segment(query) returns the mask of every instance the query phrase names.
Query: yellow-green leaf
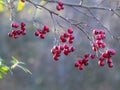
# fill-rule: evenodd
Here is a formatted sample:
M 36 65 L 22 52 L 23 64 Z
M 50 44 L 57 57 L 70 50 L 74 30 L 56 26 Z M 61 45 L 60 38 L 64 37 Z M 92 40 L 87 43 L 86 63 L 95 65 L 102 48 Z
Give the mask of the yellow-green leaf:
M 4 78 L 3 77 L 1 73 L 0 74 L 0 79 Z
M 3 4 L 0 3 L 0 12 L 3 11 Z
M 1 70 L 6 71 L 10 70 L 9 69 L 7 66 L 3 66 L 2 68 L 1 66 Z
M 21 2 L 21 0 L 19 0 L 17 10 L 20 11 L 24 8 L 25 4 L 26 3 Z

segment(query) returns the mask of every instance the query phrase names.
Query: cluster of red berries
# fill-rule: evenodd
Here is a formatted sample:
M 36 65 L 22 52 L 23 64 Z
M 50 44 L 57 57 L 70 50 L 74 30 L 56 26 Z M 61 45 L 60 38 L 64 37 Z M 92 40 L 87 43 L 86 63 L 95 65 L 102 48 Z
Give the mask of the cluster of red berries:
M 54 46 L 51 50 L 51 52 L 54 56 L 53 57 L 56 62 L 60 56 L 61 52 L 62 52 L 62 50 L 64 55 L 68 55 L 70 53 L 75 51 L 73 50 L 75 50 L 73 46 L 69 45 L 70 44 L 72 44 L 73 42 L 74 37 L 73 34 L 72 36 L 73 32 L 72 28 L 68 28 L 67 32 L 63 33 L 65 34 L 60 35 L 60 41 L 65 44 L 57 46 Z M 68 44 L 66 43 L 70 43 Z M 67 42 L 67 41 L 68 41 L 69 42 Z
M 56 4 L 56 9 L 59 11 L 64 9 L 63 2 L 59 1 L 57 5 Z
M 106 59 L 106 63 L 109 65 L 107 66 L 111 68 L 112 66 L 113 68 L 113 63 L 111 58 L 114 54 L 115 56 L 115 50 L 111 49 L 107 49 L 109 50 L 104 51 L 100 57 L 98 63 L 100 66 L 104 66 L 105 65 L 105 61 Z
M 19 24 L 14 22 L 11 24 L 11 27 L 16 30 L 13 30 L 7 34 L 9 35 L 7 36 L 11 37 L 16 38 L 14 39 L 18 38 L 19 35 L 26 35 L 26 27 L 25 29 L 26 24 L 23 22 L 20 23 L 20 27 L 19 29 Z
M 46 33 L 47 34 L 49 31 L 50 33 L 49 28 L 47 25 L 43 25 L 42 29 L 39 29 L 34 32 L 34 35 L 37 36 L 38 36 L 42 39 L 44 39 Z
M 93 34 L 96 36 L 94 36 L 95 40 L 92 44 L 92 48 L 95 52 L 96 51 L 100 48 L 105 48 L 106 44 L 102 41 L 105 39 L 105 32 L 102 30 L 95 30 L 97 29 L 93 30 Z
M 89 58 L 90 59 L 94 59 L 95 57 L 95 55 L 93 54 L 84 54 L 84 57 L 79 59 L 76 61 L 75 61 L 74 65 L 76 68 L 77 66 L 79 70 L 83 70 L 84 67 L 88 65 Z
M 99 50 L 101 48 L 105 48 L 106 46 L 106 45 L 103 41 L 105 38 L 105 32 L 102 30 L 95 30 L 97 29 L 93 30 L 93 34 L 96 35 L 94 37 L 96 41 L 92 43 L 92 49 L 95 51 Z M 104 66 L 105 65 L 105 61 L 106 59 L 106 63 L 109 65 L 107 66 L 111 68 L 112 66 L 113 68 L 113 63 L 111 58 L 114 54 L 115 56 L 115 50 L 111 49 L 108 49 L 103 52 L 102 53 L 102 54 L 99 58 L 98 64 L 100 65 L 98 66 Z
M 69 53 L 74 52 L 74 47 L 72 46 L 67 45 L 69 44 L 63 44 L 65 45 L 54 46 L 51 50 L 51 52 L 54 56 L 53 57 L 55 61 L 58 61 L 62 51 L 63 51 L 64 55 L 68 55 Z
M 25 1 L 26 0 L 22 0 L 20 1 L 24 3 Z
M 67 32 L 66 32 L 62 35 L 60 35 L 60 41 L 64 43 L 64 42 L 68 41 L 70 45 L 71 44 L 73 43 L 74 36 L 72 35 L 73 31 L 72 28 L 68 28 Z

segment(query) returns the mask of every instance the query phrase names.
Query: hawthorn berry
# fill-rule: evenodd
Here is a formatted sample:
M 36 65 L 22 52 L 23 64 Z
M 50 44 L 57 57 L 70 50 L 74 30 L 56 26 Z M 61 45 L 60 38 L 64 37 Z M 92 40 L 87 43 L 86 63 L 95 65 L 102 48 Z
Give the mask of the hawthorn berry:
M 68 33 L 70 34 L 74 33 L 73 32 L 72 28 L 68 28 Z
M 95 55 L 94 54 L 90 54 L 90 58 L 93 59 L 95 58 Z

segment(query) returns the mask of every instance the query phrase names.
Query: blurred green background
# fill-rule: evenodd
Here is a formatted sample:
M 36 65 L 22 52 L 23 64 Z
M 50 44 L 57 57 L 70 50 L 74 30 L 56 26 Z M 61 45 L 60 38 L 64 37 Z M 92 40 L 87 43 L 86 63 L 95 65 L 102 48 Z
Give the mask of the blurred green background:
M 115 49 L 117 53 L 116 54 L 113 58 L 114 67 L 110 69 L 107 65 L 103 67 L 99 67 L 97 63 L 97 59 L 90 62 L 89 66 L 85 67 L 83 71 L 80 71 L 74 67 L 73 63 L 77 58 L 87 52 L 89 52 L 93 53 L 91 49 L 89 41 L 83 33 L 73 27 L 74 31 L 75 40 L 73 45 L 74 45 L 76 49 L 75 53 L 68 56 L 67 57 L 63 55 L 61 56 L 59 61 L 55 62 L 52 57 L 53 56 L 50 52 L 50 51 L 54 44 L 54 35 L 53 31 L 54 29 L 52 21 L 50 16 L 49 13 L 43 10 L 38 11 L 35 19 L 40 23 L 35 23 L 40 25 L 45 23 L 49 25 L 51 31 L 50 34 L 47 34 L 44 40 L 39 39 L 39 38 L 34 36 L 34 34 L 33 34 L 36 29 L 33 24 L 34 24 L 32 20 L 35 13 L 34 11 L 37 10 L 30 4 L 26 4 L 25 8 L 21 11 L 15 11 L 15 21 L 25 21 L 27 25 L 27 35 L 23 37 L 21 36 L 20 38 L 16 39 L 9 38 L 7 34 L 11 31 L 9 17 L 9 13 L 6 9 L 4 12 L 0 12 L 0 56 L 8 62 L 8 64 L 11 59 L 11 55 L 16 57 L 27 64 L 26 67 L 34 74 L 30 75 L 25 73 L 21 70 L 17 68 L 13 71 L 15 73 L 12 75 L 10 74 L 1 80 L 0 81 L 0 90 L 119 90 L 120 88 L 120 67 L 119 63 L 120 63 L 119 59 L 120 53 L 120 45 L 118 40 L 112 39 L 110 37 L 111 35 L 105 30 L 107 34 L 106 35 L 107 39 L 106 37 L 105 43 L 106 42 L 108 47 L 113 48 Z M 85 16 L 85 15 L 74 10 L 73 8 L 65 6 L 65 10 L 58 12 L 59 13 L 63 16 L 67 18 L 70 18 L 85 23 L 85 25 L 83 25 L 84 29 L 86 32 L 91 33 L 93 28 L 104 29 L 94 18 Z M 113 33 L 111 34 L 117 37 L 120 36 L 120 17 L 116 16 L 113 12 L 98 10 L 92 10 L 92 11 L 105 27 L 106 27 Z M 84 5 L 89 6 L 93 6 L 108 7 L 115 8 L 119 4 L 120 0 L 84 0 L 83 6 Z M 68 24 L 59 18 L 58 18 L 54 15 L 54 19 L 62 25 L 66 26 L 64 27 L 69 27 L 69 24 Z M 63 0 L 63 2 L 74 3 L 78 4 L 80 0 Z M 51 3 L 46 6 L 48 8 L 55 11 L 55 7 L 56 5 Z M 88 11 L 84 9 L 78 8 L 82 12 L 86 13 L 90 15 Z M 56 27 L 59 32 L 63 31 L 56 23 Z M 120 11 L 116 13 L 120 14 Z M 34 1 L 39 2 L 39 0 Z

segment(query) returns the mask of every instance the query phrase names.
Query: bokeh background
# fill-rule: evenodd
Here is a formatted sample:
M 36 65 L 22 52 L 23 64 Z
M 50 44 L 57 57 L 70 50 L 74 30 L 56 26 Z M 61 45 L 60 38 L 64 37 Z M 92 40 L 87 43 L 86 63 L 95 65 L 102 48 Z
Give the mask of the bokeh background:
M 8 32 L 12 31 L 11 30 L 10 23 L 11 25 L 9 14 L 11 13 L 6 9 L 5 8 L 4 12 L 0 12 L 0 56 L 9 64 L 12 55 L 13 56 L 26 63 L 26 67 L 34 74 L 30 75 L 25 73 L 21 70 L 17 68 L 13 71 L 15 73 L 12 75 L 10 74 L 1 80 L 0 81 L 0 90 L 119 90 L 120 88 L 120 64 L 119 66 L 120 60 L 120 45 L 119 40 L 113 39 L 111 39 L 111 34 L 109 34 L 105 28 L 99 23 L 97 22 L 95 18 L 89 17 L 85 15 L 84 14 L 74 10 L 73 8 L 65 6 L 65 10 L 58 12 L 58 13 L 67 18 L 70 18 L 85 23 L 83 26 L 85 31 L 91 33 L 93 28 L 104 29 L 105 29 L 106 34 L 106 38 L 105 42 L 106 42 L 108 47 L 110 48 L 114 48 L 116 50 L 116 54 L 113 58 L 114 66 L 112 69 L 108 68 L 107 65 L 103 67 L 99 67 L 97 63 L 97 59 L 94 60 L 89 63 L 89 66 L 85 67 L 83 71 L 79 71 L 76 67 L 75 69 L 73 64 L 76 59 L 80 56 L 87 52 L 94 53 L 91 49 L 89 41 L 86 37 L 81 31 L 76 29 L 73 26 L 75 38 L 74 44 L 73 44 L 76 49 L 75 53 L 68 56 L 64 56 L 64 55 L 61 56 L 59 61 L 55 62 L 50 51 L 54 44 L 54 35 L 53 31 L 54 29 L 53 25 L 52 20 L 49 13 L 44 10 L 39 10 L 38 9 L 37 14 L 35 14 L 36 9 L 30 4 L 26 3 L 25 8 L 21 11 L 14 10 L 15 14 L 14 22 L 15 21 L 25 21 L 27 25 L 27 35 L 23 37 L 21 35 L 21 37 L 17 39 L 13 39 L 8 37 Z M 120 17 L 119 17 L 112 12 L 101 10 L 95 9 L 91 11 L 94 13 L 94 14 L 100 21 L 105 27 L 107 27 L 114 36 L 119 37 L 120 35 Z M 82 0 L 84 1 L 83 5 L 90 6 L 98 6 L 102 7 L 113 8 L 113 9 L 120 6 L 120 0 Z M 44 40 L 39 39 L 39 38 L 34 36 L 34 34 L 33 34 L 36 29 L 34 25 L 39 25 L 41 28 L 41 24 L 45 24 L 44 23 L 49 25 L 51 32 L 47 34 Z M 62 25 L 63 25 L 67 28 L 70 25 L 55 16 L 54 15 L 54 19 Z M 55 9 L 56 4 L 51 3 L 46 6 L 48 8 L 57 12 Z M 63 0 L 63 2 L 73 3 L 78 4 L 80 0 Z M 77 8 L 82 12 L 86 13 L 89 15 L 91 14 L 86 10 L 81 8 Z M 58 31 L 63 32 L 62 28 L 61 28 L 56 24 L 55 24 Z M 33 23 L 33 16 L 35 15 L 35 19 L 38 23 Z M 39 0 L 33 0 L 38 3 L 41 1 Z M 120 11 L 116 12 L 120 15 Z M 17 2 L 16 5 L 17 7 Z

